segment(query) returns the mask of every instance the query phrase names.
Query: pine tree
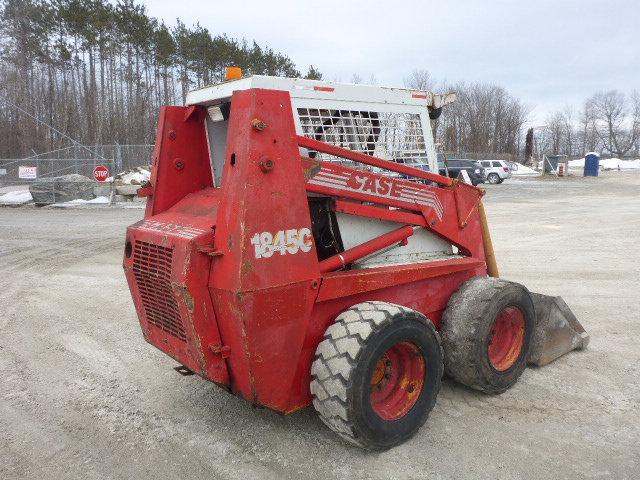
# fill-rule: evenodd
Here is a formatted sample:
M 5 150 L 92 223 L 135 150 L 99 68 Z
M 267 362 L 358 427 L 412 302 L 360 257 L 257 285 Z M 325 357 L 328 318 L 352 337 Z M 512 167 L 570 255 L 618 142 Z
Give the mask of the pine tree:
M 68 139 L 22 113 L 21 109 L 84 144 L 149 143 L 153 141 L 157 110 L 161 104 L 182 104 L 188 91 L 194 87 L 223 81 L 226 66 L 239 66 L 248 74 L 300 76 L 290 58 L 256 42 L 235 39 L 223 33 L 214 35 L 201 25 L 189 27 L 179 20 L 172 29 L 148 14 L 145 7 L 134 0 L 119 0 L 115 3 L 105 0 L 0 0 L 0 100 L 5 99 L 7 107 L 0 109 L 0 128 L 7 133 L 0 138 L 0 159 L 51 150 L 69 145 Z
M 529 128 L 526 135 L 525 148 L 525 164 L 530 164 L 532 160 L 533 156 L 534 128 Z
M 310 65 L 310 66 L 307 73 L 304 78 L 306 79 L 315 80 L 322 80 L 323 78 L 322 73 L 318 70 L 312 65 Z

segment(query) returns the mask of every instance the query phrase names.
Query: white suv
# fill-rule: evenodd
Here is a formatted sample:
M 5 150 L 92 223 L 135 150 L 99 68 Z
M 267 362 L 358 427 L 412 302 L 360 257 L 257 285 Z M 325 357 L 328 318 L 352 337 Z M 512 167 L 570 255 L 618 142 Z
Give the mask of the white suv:
M 486 173 L 487 182 L 493 184 L 501 184 L 504 180 L 512 177 L 512 173 L 508 162 L 500 160 L 482 160 L 480 162 Z

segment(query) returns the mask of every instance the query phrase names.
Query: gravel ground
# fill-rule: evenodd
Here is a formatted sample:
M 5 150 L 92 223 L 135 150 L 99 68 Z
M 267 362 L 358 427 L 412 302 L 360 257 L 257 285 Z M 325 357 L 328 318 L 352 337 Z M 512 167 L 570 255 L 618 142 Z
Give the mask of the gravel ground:
M 485 396 L 445 380 L 435 408 L 425 426 L 410 442 L 382 454 L 367 453 L 346 444 L 322 425 L 311 408 L 287 417 L 254 408 L 196 376 L 182 377 L 172 370 L 176 363 L 143 341 L 120 264 L 125 226 L 138 220 L 144 211 L 94 207 L 62 210 L 26 208 L 0 208 L 0 479 L 80 478 L 85 479 L 177 478 L 259 479 L 308 478 L 393 479 L 638 478 L 640 474 L 640 397 L 639 300 L 640 260 L 637 244 L 640 233 L 640 174 L 622 173 L 594 179 L 514 180 L 487 188 L 486 202 L 502 275 L 543 293 L 562 294 L 593 338 L 587 351 L 573 353 L 542 369 L 528 369 L 515 387 L 501 396 Z

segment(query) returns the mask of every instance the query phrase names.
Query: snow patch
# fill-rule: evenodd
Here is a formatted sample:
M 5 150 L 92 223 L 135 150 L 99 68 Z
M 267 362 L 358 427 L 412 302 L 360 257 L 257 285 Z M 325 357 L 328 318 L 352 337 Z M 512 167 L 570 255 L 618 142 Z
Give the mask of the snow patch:
M 127 171 L 119 173 L 114 177 L 116 178 L 111 177 L 106 181 L 114 181 L 119 184 L 130 185 L 141 185 L 150 179 L 151 173 L 149 169 L 144 167 L 136 167 Z
M 606 170 L 633 170 L 640 169 L 640 159 L 632 160 L 622 160 L 618 158 L 610 158 L 608 159 L 600 159 L 599 164 L 601 169 Z M 569 168 L 584 168 L 585 162 L 585 158 L 574 160 L 569 161 Z
M 568 162 L 569 168 L 583 168 L 585 164 L 585 159 L 583 158 L 581 159 L 571 160 Z
M 539 176 L 542 174 L 541 173 L 531 168 L 521 164 L 517 163 L 515 163 L 516 169 L 512 169 L 512 175 L 515 176 Z
M 104 196 L 100 196 L 90 200 L 78 199 L 73 200 L 63 203 L 70 204 L 108 204 L 109 202 L 109 198 Z
M 33 200 L 33 199 L 29 190 L 17 190 L 0 195 L 0 204 L 22 204 L 27 203 Z

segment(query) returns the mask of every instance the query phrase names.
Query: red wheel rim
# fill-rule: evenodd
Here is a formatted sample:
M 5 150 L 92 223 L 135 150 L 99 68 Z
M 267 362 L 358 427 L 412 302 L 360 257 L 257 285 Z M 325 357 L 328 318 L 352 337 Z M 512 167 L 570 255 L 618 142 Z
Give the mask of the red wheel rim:
M 426 371 L 426 364 L 425 359 L 416 345 L 409 342 L 402 342 L 393 346 L 379 358 L 371 378 L 371 389 L 370 398 L 373 409 L 379 417 L 387 421 L 396 420 L 406 414 L 416 403 L 424 386 Z
M 488 348 L 488 354 L 491 365 L 496 371 L 505 371 L 514 365 L 520 356 L 524 344 L 525 326 L 524 316 L 520 309 L 514 306 L 508 306 L 501 311 L 496 318 L 490 333 Z

